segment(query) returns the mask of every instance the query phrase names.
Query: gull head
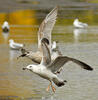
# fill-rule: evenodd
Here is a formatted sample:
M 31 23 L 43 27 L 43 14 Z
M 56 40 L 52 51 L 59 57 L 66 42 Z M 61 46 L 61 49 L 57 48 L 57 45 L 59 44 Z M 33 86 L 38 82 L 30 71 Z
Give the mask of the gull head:
M 34 69 L 37 67 L 34 65 L 28 65 L 27 67 L 23 68 L 23 70 L 27 70 L 34 71 Z
M 5 20 L 4 25 L 8 25 L 8 22 L 6 21 Z
M 10 43 L 14 42 L 14 40 L 12 39 L 10 39 L 9 42 Z
M 79 19 L 77 18 L 74 19 L 76 20 L 74 21 L 79 22 Z

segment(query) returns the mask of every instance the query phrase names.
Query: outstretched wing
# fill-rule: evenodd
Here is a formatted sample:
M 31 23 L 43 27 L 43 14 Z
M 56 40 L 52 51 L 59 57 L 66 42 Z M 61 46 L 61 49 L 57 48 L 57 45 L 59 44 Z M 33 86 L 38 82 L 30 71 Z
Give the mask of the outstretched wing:
M 41 41 L 42 54 L 42 57 L 41 64 L 46 66 L 51 63 L 51 57 L 49 49 L 45 41 L 44 40 L 43 38 Z
M 48 39 L 49 41 L 49 45 L 48 46 L 50 50 L 51 46 L 51 33 L 54 25 L 56 21 L 58 9 L 58 7 L 55 7 L 46 17 L 41 24 L 39 28 L 38 35 L 38 49 L 41 49 L 41 39 L 44 38 Z
M 76 59 L 65 56 L 60 56 L 56 58 L 53 62 L 54 63 L 51 63 L 48 67 L 53 73 L 59 70 L 63 65 L 69 61 L 71 61 L 81 66 L 83 69 L 90 70 L 90 71 L 94 69 L 85 63 Z

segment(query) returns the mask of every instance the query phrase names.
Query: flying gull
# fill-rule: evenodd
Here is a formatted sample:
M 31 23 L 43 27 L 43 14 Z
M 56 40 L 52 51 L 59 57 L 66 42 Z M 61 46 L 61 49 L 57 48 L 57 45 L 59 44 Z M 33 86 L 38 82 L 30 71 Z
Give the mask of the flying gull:
M 41 42 L 41 39 L 44 38 L 44 40 L 48 45 L 48 47 L 50 50 L 51 53 L 51 33 L 53 28 L 56 21 L 58 9 L 58 7 L 55 7 L 46 17 L 41 24 L 39 28 L 38 35 L 38 48 L 37 52 L 29 51 L 27 51 L 27 50 L 23 48 L 21 49 L 22 55 L 21 55 L 17 58 L 22 57 L 26 57 L 37 63 L 40 63 L 42 58 Z
M 94 69 L 85 63 L 76 59 L 65 56 L 59 56 L 53 61 L 51 60 L 51 56 L 50 51 L 46 43 L 44 43 L 46 42 L 42 40 L 41 42 L 42 52 L 42 58 L 41 63 L 37 65 L 31 64 L 24 68 L 22 69 L 25 70 L 29 70 L 34 73 L 45 79 L 50 81 L 50 83 L 47 89 L 45 90 L 49 91 L 50 85 L 51 87 L 53 92 L 55 92 L 56 89 L 55 88 L 52 84 L 53 81 L 55 84 L 56 85 L 59 87 L 63 86 L 64 85 L 66 84 L 64 83 L 68 81 L 59 78 L 55 73 L 57 71 L 66 63 L 69 61 L 71 61 L 79 65 L 84 69 L 91 71 Z

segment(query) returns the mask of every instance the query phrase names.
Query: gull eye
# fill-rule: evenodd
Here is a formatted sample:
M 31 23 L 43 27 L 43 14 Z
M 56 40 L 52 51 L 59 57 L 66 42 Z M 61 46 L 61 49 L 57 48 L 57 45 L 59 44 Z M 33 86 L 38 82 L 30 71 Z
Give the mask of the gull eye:
M 33 66 L 28 66 L 31 68 Z

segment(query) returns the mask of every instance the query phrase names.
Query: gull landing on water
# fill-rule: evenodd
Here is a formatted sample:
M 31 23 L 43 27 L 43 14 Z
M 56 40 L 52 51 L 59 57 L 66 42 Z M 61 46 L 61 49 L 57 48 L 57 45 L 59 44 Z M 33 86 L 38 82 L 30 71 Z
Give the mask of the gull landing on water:
M 51 48 L 51 36 L 52 30 L 56 21 L 58 9 L 58 7 L 55 7 L 45 18 L 42 22 L 39 28 L 38 35 L 38 48 L 37 52 L 30 51 L 24 50 L 26 49 L 21 49 L 22 55 L 21 55 L 17 58 L 22 57 L 26 57 L 37 63 L 40 63 L 42 58 L 42 51 L 41 48 L 42 50 L 41 45 L 41 39 L 44 38 L 44 40 L 48 45 L 49 50 L 50 48 L 50 53 L 52 49 Z
M 88 26 L 88 24 L 80 22 L 78 18 L 76 18 L 73 23 L 74 27 L 77 28 L 87 28 Z
M 3 33 L 4 32 L 9 32 L 10 27 L 7 21 L 5 21 L 2 26 Z
M 55 73 L 57 71 L 66 63 L 69 61 L 71 61 L 79 65 L 84 69 L 91 71 L 93 70 L 93 68 L 83 62 L 76 59 L 65 56 L 59 56 L 53 61 L 51 61 L 51 58 L 50 51 L 46 43 L 44 43 L 46 42 L 42 40 L 41 42 L 42 50 L 42 59 L 40 64 L 36 65 L 32 64 L 27 66 L 28 67 L 23 68 L 23 70 L 31 70 L 29 71 L 33 72 L 43 78 L 50 81 L 50 83 L 47 89 L 45 90 L 49 91 L 50 85 L 54 93 L 56 89 L 55 88 L 52 84 L 53 81 L 55 84 L 56 85 L 59 87 L 63 86 L 64 85 L 66 84 L 64 83 L 68 81 L 64 80 L 63 80 L 58 77 Z
M 24 44 L 16 43 L 15 43 L 13 39 L 10 39 L 9 41 L 9 45 L 11 49 L 18 50 L 24 47 Z

